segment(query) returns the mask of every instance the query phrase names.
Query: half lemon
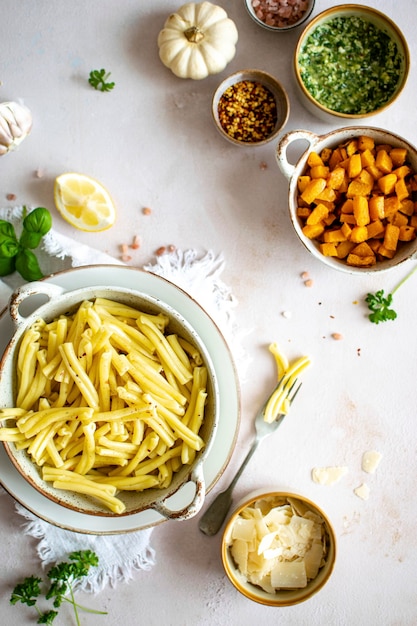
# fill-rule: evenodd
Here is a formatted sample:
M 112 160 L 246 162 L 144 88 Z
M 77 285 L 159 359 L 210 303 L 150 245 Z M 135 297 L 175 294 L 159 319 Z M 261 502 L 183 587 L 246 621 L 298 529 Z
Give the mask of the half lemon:
M 62 174 L 55 179 L 54 190 L 54 199 L 57 210 L 65 220 L 77 229 L 89 232 L 98 232 L 108 229 L 114 224 L 116 217 L 116 211 L 111 197 L 105 188 L 97 181 L 83 174 L 70 172 Z

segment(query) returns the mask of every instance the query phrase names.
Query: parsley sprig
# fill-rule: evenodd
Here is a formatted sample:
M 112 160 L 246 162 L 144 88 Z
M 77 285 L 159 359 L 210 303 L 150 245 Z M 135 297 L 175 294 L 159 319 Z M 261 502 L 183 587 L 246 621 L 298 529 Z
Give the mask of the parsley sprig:
M 385 321 L 394 320 L 398 317 L 396 311 L 391 307 L 393 300 L 393 296 L 398 289 L 417 271 L 417 266 L 403 278 L 392 291 L 386 295 L 385 294 L 383 289 L 379 290 L 374 294 L 370 293 L 367 294 L 365 301 L 368 305 L 368 307 L 371 312 L 368 317 L 371 322 L 377 324 Z
M 103 69 L 98 70 L 91 70 L 88 81 L 95 89 L 100 91 L 105 92 L 111 91 L 114 87 L 116 83 L 108 81 L 111 73 L 106 71 L 107 70 Z
M 71 552 L 68 557 L 70 562 L 61 562 L 52 567 L 47 574 L 50 582 L 49 587 L 44 596 L 48 600 L 53 600 L 53 608 L 58 609 L 63 602 L 67 602 L 73 606 L 77 626 L 80 626 L 79 610 L 105 615 L 106 612 L 98 611 L 82 606 L 75 602 L 74 591 L 74 584 L 81 578 L 88 574 L 90 567 L 98 565 L 98 556 L 91 550 Z M 51 625 L 58 614 L 57 610 L 42 611 L 37 604 L 38 599 L 42 592 L 41 589 L 42 579 L 32 575 L 16 585 L 9 601 L 14 605 L 18 602 L 35 607 L 38 617 L 37 624 Z

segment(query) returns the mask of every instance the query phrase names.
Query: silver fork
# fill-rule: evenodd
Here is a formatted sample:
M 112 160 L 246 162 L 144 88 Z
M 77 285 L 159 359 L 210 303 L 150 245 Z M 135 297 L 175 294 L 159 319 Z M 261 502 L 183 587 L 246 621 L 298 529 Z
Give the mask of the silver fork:
M 209 536 L 215 535 L 220 529 L 230 508 L 232 501 L 232 495 L 234 488 L 246 466 L 260 443 L 266 437 L 275 432 L 285 417 L 285 413 L 279 413 L 271 423 L 266 422 L 264 418 L 266 408 L 271 397 L 282 382 L 281 380 L 277 385 L 255 417 L 255 424 L 256 434 L 252 444 L 247 454 L 229 486 L 223 491 L 219 493 L 199 520 L 199 529 L 205 534 Z M 290 405 L 301 387 L 301 383 L 296 387 L 297 380 L 296 378 L 285 394 Z

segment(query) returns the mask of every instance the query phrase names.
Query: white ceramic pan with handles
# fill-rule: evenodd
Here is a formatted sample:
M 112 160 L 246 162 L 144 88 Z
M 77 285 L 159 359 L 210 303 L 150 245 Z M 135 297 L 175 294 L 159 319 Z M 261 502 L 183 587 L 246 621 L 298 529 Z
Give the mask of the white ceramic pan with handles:
M 383 129 L 363 126 L 355 126 L 338 129 L 323 135 L 318 135 L 306 130 L 296 130 L 286 133 L 277 144 L 276 153 L 276 158 L 279 169 L 289 182 L 289 194 L 288 205 L 291 222 L 297 235 L 301 242 L 313 256 L 330 267 L 352 274 L 372 273 L 387 270 L 397 266 L 408 259 L 417 259 L 417 239 L 403 245 L 393 258 L 378 262 L 373 266 L 364 268 L 349 266 L 343 261 L 333 257 L 326 257 L 320 252 L 318 242 L 305 236 L 302 231 L 302 225 L 297 216 L 297 200 L 298 192 L 297 187 L 298 179 L 305 171 L 309 154 L 313 151 L 319 153 L 325 148 L 335 148 L 361 135 L 366 135 L 372 137 L 376 144 L 387 144 L 391 146 L 405 148 L 408 154 L 408 161 L 414 171 L 417 172 L 417 149 L 403 138 L 393 133 Z M 296 149 L 300 142 L 307 143 L 307 147 L 299 157 L 295 164 L 290 163 L 289 154 L 292 148 Z
M 187 321 L 173 308 L 151 295 L 124 288 L 95 286 L 68 291 L 55 284 L 40 281 L 29 283 L 18 289 L 12 294 L 9 305 L 9 312 L 15 327 L 15 331 L 5 351 L 0 364 L 0 408 L 14 406 L 16 379 L 15 375 L 17 355 L 22 336 L 32 323 L 41 318 L 48 322 L 59 316 L 76 310 L 81 302 L 101 297 L 123 303 L 148 313 L 165 313 L 169 318 L 169 332 L 185 338 L 198 348 L 208 371 L 207 402 L 203 424 L 199 433 L 205 442 L 203 449 L 197 452 L 193 464 L 185 465 L 174 475 L 170 486 L 165 489 L 150 489 L 139 492 L 127 491 L 119 492 L 118 497 L 126 504 L 126 510 L 122 515 L 134 514 L 152 508 L 166 519 L 185 520 L 197 514 L 203 505 L 205 497 L 205 482 L 203 472 L 203 462 L 209 451 L 216 432 L 218 421 L 218 385 L 213 365 L 207 350 L 197 333 Z M 29 458 L 25 451 L 17 451 L 13 443 L 4 443 L 9 458 L 18 470 L 33 487 L 46 497 L 63 506 L 90 515 L 115 516 L 86 496 L 55 489 L 41 478 L 39 470 Z M 176 511 L 175 505 L 176 493 L 184 489 L 190 496 L 189 503 Z M 182 504 L 184 499 L 181 494 Z

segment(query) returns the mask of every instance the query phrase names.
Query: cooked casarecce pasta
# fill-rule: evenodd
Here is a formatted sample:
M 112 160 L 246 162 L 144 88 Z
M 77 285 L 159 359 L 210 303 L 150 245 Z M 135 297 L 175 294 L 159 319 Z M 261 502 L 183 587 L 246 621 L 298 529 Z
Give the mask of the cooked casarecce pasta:
M 169 487 L 173 476 L 183 465 L 193 463 L 196 453 L 206 445 L 199 433 L 203 422 L 207 396 L 207 369 L 198 349 L 188 341 L 174 334 L 167 334 L 169 318 L 164 314 L 151 314 L 140 311 L 128 305 L 98 297 L 93 300 L 84 300 L 75 312 L 47 322 L 39 318 L 24 334 L 18 350 L 16 406 L 0 409 L 0 440 L 12 443 L 17 450 L 24 450 L 38 467 L 44 480 L 52 483 L 55 488 L 85 494 L 113 513 L 122 514 L 127 507 L 118 496 L 118 492 Z

